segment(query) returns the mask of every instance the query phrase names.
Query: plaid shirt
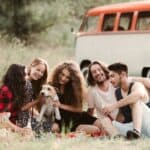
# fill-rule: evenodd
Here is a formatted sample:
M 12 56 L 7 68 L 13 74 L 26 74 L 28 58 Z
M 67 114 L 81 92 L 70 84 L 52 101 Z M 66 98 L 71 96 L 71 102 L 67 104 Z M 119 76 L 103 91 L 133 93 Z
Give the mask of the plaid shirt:
M 14 108 L 13 99 L 13 95 L 12 93 L 6 85 L 3 85 L 0 89 L 0 112 L 9 112 L 11 113 L 10 120 L 14 123 L 16 122 L 17 114 L 17 112 Z

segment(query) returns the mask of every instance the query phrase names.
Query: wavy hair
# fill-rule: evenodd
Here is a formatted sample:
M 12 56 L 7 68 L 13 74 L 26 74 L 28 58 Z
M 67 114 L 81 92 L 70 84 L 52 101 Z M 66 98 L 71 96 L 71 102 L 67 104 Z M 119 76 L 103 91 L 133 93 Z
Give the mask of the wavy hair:
M 107 80 L 108 78 L 109 80 L 109 71 L 106 66 L 107 65 L 103 65 L 105 64 L 98 61 L 93 61 L 89 66 L 88 72 L 88 76 L 87 79 L 88 85 L 93 86 L 97 85 L 96 84 L 95 80 L 93 78 L 91 71 L 91 67 L 96 64 L 99 65 L 104 72 Z
M 69 71 L 70 75 L 69 81 L 65 86 L 63 96 L 64 94 L 64 99 L 63 103 L 66 104 L 71 105 L 77 107 L 82 107 L 82 103 L 85 97 L 86 88 L 85 84 L 86 85 L 82 74 L 80 70 L 78 65 L 75 62 L 71 61 L 68 61 L 64 62 L 55 67 L 55 68 L 52 73 L 49 79 L 49 82 L 54 86 L 60 91 L 59 76 L 59 74 L 63 71 L 61 70 L 67 69 Z
M 43 59 L 39 58 L 35 58 L 27 68 L 29 77 L 30 75 L 31 68 L 36 66 L 40 64 L 43 64 L 45 67 L 46 68 L 44 74 L 40 79 L 36 80 L 31 80 L 33 91 L 33 98 L 37 98 L 41 89 L 43 84 L 46 83 L 48 75 L 48 71 L 49 67 L 47 62 Z
M 20 65 L 16 64 L 11 64 L 13 65 L 10 65 L 6 73 L 3 78 L 3 84 L 7 86 L 8 86 L 9 90 L 12 92 L 15 105 L 17 108 L 21 108 L 19 107 L 22 106 L 23 102 L 24 97 L 25 99 L 25 86 L 26 82 L 25 77 L 25 66 Z

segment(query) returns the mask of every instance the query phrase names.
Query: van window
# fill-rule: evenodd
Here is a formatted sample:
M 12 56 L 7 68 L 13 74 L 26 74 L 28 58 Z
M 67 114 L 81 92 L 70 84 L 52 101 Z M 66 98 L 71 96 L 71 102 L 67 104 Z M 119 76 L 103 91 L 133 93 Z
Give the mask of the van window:
M 150 30 L 150 11 L 146 11 L 148 12 L 140 12 L 138 16 L 136 27 L 137 30 Z
M 104 16 L 103 27 L 102 26 L 102 31 L 112 31 L 114 26 L 115 16 L 117 15 L 113 14 L 108 14 Z
M 118 29 L 118 30 L 122 31 L 120 30 L 125 30 L 125 31 L 130 29 L 132 20 L 133 13 L 123 13 L 120 15 L 120 19 Z
M 87 32 L 92 32 L 97 31 L 97 27 L 99 19 L 99 16 L 89 16 L 84 19 L 80 28 L 80 31 Z

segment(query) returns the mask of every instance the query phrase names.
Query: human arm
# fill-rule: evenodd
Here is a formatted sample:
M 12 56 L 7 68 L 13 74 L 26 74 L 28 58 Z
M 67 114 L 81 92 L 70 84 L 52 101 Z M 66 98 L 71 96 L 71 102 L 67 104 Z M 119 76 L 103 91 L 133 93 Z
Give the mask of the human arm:
M 33 106 L 34 106 L 39 103 L 39 100 L 35 100 L 26 104 L 21 107 L 21 111 L 24 111 L 28 110 Z
M 131 77 L 129 78 L 133 81 L 140 82 L 149 90 L 150 90 L 150 78 L 140 77 Z
M 95 102 L 94 104 L 95 100 L 95 94 L 93 93 L 91 88 L 88 89 L 87 97 L 87 101 L 88 107 L 87 112 L 88 114 L 93 116 L 94 114 L 95 106 Z
M 29 136 L 27 137 L 31 138 L 33 137 L 33 133 L 31 129 L 27 128 L 22 128 L 14 124 L 9 120 L 10 114 L 9 112 L 2 112 L 4 113 L 0 113 L 0 128 L 3 128 L 11 130 L 13 132 L 15 132 L 23 136 Z
M 118 108 L 129 105 L 133 104 L 139 101 L 146 102 L 149 98 L 148 99 L 148 94 L 144 87 L 141 83 L 136 82 L 134 85 L 133 85 L 131 94 L 128 95 L 124 98 L 119 101 L 117 101 L 117 102 L 113 104 L 103 108 L 102 111 L 105 114 L 107 114 Z
M 76 112 L 82 112 L 82 106 L 81 108 L 79 107 L 74 107 L 70 105 L 63 104 L 58 101 L 53 101 L 53 105 L 56 107 L 60 107 L 59 108 L 67 111 Z

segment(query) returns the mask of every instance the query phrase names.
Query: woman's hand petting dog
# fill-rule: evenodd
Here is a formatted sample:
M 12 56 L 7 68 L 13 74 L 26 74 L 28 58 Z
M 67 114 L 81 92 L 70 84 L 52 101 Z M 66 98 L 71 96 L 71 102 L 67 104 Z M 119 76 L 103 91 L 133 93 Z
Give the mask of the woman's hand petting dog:
M 39 98 L 39 103 L 42 105 L 46 103 L 46 97 L 40 95 Z
M 60 108 L 61 107 L 61 103 L 59 101 L 53 100 L 52 103 L 53 106 L 56 107 Z

